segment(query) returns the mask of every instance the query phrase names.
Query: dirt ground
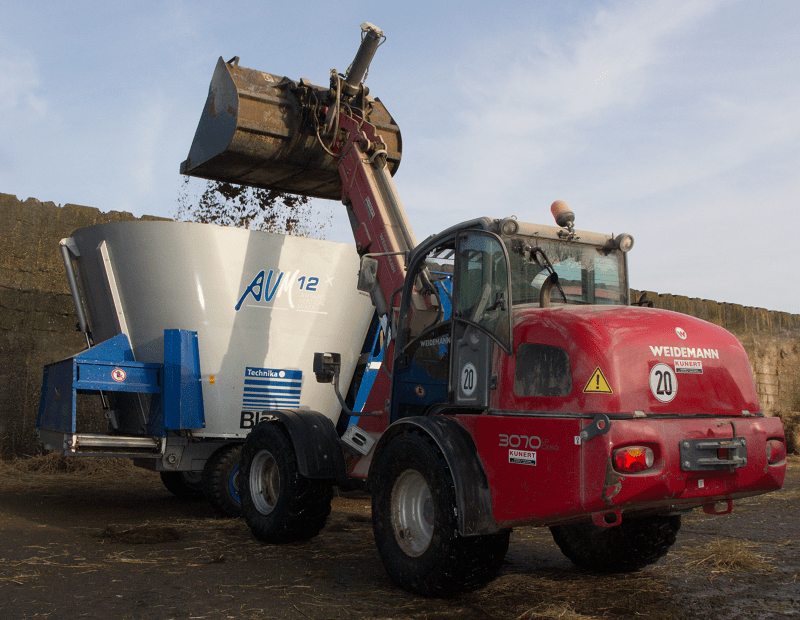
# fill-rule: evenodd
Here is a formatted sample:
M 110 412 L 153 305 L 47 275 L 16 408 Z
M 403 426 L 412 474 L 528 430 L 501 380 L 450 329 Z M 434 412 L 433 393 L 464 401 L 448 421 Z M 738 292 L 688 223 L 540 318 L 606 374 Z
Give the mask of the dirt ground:
M 731 515 L 711 517 L 699 511 L 685 517 L 678 542 L 668 556 L 651 568 L 626 576 L 596 576 L 574 568 L 560 553 L 546 529 L 529 528 L 515 531 L 501 576 L 482 590 L 448 600 L 417 598 L 393 587 L 385 573 L 372 541 L 369 500 L 366 496 L 336 497 L 326 530 L 312 541 L 277 547 L 257 543 L 242 520 L 217 519 L 205 503 L 180 501 L 163 488 L 158 475 L 121 465 L 86 471 L 46 473 L 0 462 L 0 617 L 12 620 L 33 618 L 210 619 L 288 618 L 321 620 L 327 618 L 510 619 L 561 618 L 567 620 L 596 618 L 703 619 L 800 618 L 800 457 L 791 457 L 786 483 L 778 493 L 739 501 Z

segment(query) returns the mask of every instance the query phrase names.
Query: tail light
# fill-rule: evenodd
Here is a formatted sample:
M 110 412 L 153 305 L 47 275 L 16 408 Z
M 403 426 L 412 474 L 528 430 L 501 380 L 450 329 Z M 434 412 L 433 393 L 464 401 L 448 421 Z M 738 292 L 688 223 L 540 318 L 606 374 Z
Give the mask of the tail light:
M 613 452 L 613 457 L 614 467 L 618 472 L 625 473 L 636 473 L 651 468 L 654 462 L 654 454 L 651 448 L 643 446 L 629 446 L 627 447 L 618 449 Z
M 769 439 L 766 443 L 767 460 L 769 464 L 774 464 L 786 459 L 786 447 L 784 442 L 779 439 Z

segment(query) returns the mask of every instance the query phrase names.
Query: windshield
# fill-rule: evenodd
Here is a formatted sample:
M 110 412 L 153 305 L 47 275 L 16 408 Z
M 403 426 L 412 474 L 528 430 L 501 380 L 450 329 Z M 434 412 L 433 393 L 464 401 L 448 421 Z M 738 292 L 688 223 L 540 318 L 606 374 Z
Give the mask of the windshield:
M 550 273 L 541 253 L 546 256 L 558 276 L 561 290 L 553 288 L 551 298 L 553 305 L 564 304 L 564 295 L 568 303 L 582 304 L 627 305 L 627 295 L 624 254 L 618 250 L 610 250 L 580 243 L 530 237 L 515 236 L 505 238 L 511 263 L 512 299 L 513 305 L 539 303 L 541 288 Z M 539 260 L 526 259 L 522 250 L 527 246 L 532 249 L 538 248 L 542 251 L 526 252 Z

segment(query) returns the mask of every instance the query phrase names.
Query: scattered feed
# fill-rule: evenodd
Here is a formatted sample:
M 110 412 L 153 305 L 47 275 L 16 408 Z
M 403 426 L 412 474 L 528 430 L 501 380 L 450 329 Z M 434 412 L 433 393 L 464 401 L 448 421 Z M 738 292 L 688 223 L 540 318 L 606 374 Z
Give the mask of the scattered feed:
M 709 569 L 713 572 L 751 571 L 765 571 L 772 570 L 773 566 L 769 558 L 757 554 L 753 551 L 758 545 L 740 540 L 727 538 L 716 538 L 710 542 L 698 547 L 687 549 L 687 552 L 695 558 L 689 565 Z

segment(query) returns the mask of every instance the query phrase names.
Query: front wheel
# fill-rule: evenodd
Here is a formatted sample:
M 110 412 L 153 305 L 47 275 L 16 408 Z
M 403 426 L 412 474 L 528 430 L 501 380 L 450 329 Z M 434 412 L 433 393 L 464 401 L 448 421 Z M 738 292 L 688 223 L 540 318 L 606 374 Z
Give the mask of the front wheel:
M 276 544 L 309 539 L 317 535 L 324 526 L 331 509 L 332 485 L 330 481 L 307 479 L 298 472 L 295 452 L 291 441 L 278 424 L 271 422 L 263 422 L 255 427 L 248 436 L 242 448 L 239 477 L 240 495 L 243 515 L 254 536 L 264 542 Z
M 637 571 L 657 561 L 664 556 L 675 542 L 681 523 L 681 516 L 652 516 L 645 517 L 625 519 L 617 526 L 605 528 L 588 523 L 554 526 L 550 528 L 555 541 L 565 556 L 578 566 L 587 570 L 603 573 L 620 573 Z
M 415 433 L 406 433 L 392 440 L 383 452 L 373 485 L 372 500 L 373 528 L 378 551 L 389 575 L 396 584 L 410 592 L 423 595 L 448 596 L 477 589 L 495 578 L 500 569 L 508 547 L 510 529 L 490 535 L 463 537 L 458 534 L 457 512 L 453 485 L 446 463 L 431 439 Z

